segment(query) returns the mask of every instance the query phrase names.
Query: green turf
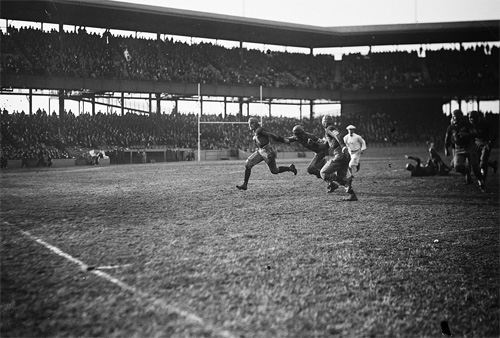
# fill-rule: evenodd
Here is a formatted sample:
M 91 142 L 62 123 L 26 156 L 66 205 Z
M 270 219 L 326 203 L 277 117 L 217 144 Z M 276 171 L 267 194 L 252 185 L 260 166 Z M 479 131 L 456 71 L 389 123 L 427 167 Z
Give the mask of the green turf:
M 486 194 L 477 185 L 465 186 L 462 176 L 411 178 L 404 168 L 406 151 L 426 159 L 425 149 L 385 148 L 367 153 L 353 183 L 359 202 L 342 202 L 343 189 L 327 195 L 325 183 L 306 173 L 307 160 L 293 160 L 299 171 L 297 176 L 287 173 L 272 175 L 263 163 L 254 168 L 247 191 L 240 191 L 234 186 L 242 181 L 245 161 L 164 163 L 64 169 L 35 169 L 9 170 L 1 172 L 1 337 L 434 337 L 441 336 L 441 321 L 447 321 L 454 337 L 499 337 L 499 173 L 490 173 Z M 90 266 L 104 269 L 86 271 L 25 235 L 23 230 Z M 104 272 L 134 289 L 127 291 L 97 275 L 96 271 Z

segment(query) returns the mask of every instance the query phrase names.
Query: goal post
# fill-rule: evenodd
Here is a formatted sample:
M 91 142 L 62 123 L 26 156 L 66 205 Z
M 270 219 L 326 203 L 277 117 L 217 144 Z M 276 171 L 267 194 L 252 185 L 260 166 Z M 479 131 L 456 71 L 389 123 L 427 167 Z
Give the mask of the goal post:
M 198 162 L 202 161 L 201 160 L 201 125 L 204 124 L 248 124 L 248 122 L 241 122 L 211 121 L 202 122 L 201 119 L 201 113 L 202 109 L 201 104 L 202 104 L 201 99 L 201 86 L 199 82 L 198 84 Z M 262 114 L 262 86 L 260 86 L 260 98 L 261 112 Z M 261 114 L 260 118 L 260 123 L 262 127 L 263 124 L 263 115 Z

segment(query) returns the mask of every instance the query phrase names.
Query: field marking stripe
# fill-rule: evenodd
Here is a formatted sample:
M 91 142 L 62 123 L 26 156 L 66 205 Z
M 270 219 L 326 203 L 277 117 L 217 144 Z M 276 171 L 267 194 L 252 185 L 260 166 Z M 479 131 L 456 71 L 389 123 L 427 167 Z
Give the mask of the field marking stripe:
M 483 227 L 467 229 L 462 229 L 447 231 L 442 231 L 440 232 L 419 234 L 407 236 L 395 236 L 391 237 L 392 239 L 399 238 L 408 238 L 425 236 L 429 236 L 445 234 L 454 233 L 458 233 L 474 231 L 480 230 L 491 229 L 497 229 L 500 227 L 496 226 L 490 226 L 488 227 Z
M 147 293 L 141 291 L 134 287 L 129 285 L 110 275 L 102 271 L 96 270 L 95 269 L 88 272 L 96 275 L 112 283 L 117 285 L 124 290 L 128 291 L 143 298 L 149 299 L 153 299 L 153 304 L 161 307 L 175 313 L 189 321 L 195 322 L 219 336 L 226 338 L 237 338 L 228 331 L 219 329 L 209 323 L 205 323 L 203 319 L 195 314 L 180 309 L 169 304 L 164 300 L 153 297 Z M 58 248 L 34 236 L 28 232 L 21 230 L 21 233 L 38 243 L 44 246 L 56 254 L 80 266 L 81 269 L 87 272 L 88 265 L 64 252 Z
M 122 264 L 124 265 L 119 265 L 101 266 L 95 268 L 98 270 L 109 270 L 114 269 L 125 268 L 133 265 L 131 264 Z
M 32 235 L 28 232 L 24 231 L 21 230 L 22 233 L 30 238 L 36 242 L 43 245 L 58 255 L 62 256 L 63 257 L 80 266 L 81 269 L 86 270 L 88 266 L 81 261 L 67 254 L 58 248 L 48 243 L 47 243 L 40 239 Z

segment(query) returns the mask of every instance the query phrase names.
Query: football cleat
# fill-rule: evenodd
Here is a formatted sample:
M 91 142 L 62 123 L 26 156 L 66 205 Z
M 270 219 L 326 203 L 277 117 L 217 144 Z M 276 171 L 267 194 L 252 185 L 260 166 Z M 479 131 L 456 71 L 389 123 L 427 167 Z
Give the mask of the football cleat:
M 332 183 L 331 181 L 327 187 L 327 193 L 333 193 L 339 186 L 336 182 L 332 181 Z
M 358 199 L 355 193 L 353 192 L 352 192 L 349 197 L 344 198 L 343 201 L 358 201 Z
M 297 175 L 297 170 L 294 164 L 291 164 L 289 167 L 290 169 L 294 174 L 295 175 Z
M 235 186 L 240 190 L 247 190 L 247 184 L 243 183 L 243 184 Z

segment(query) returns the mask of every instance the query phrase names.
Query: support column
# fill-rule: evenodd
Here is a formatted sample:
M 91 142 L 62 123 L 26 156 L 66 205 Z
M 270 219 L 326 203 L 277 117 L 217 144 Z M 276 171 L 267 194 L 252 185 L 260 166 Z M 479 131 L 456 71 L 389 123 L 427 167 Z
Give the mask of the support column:
M 92 116 L 95 116 L 95 93 L 92 97 L 92 104 L 91 102 L 92 106 Z
M 64 135 L 64 127 L 66 118 L 65 114 L 64 105 L 64 90 L 59 90 L 59 114 L 59 124 L 60 130 Z
M 125 105 L 124 103 L 125 101 L 124 94 L 125 93 L 121 92 L 121 116 L 124 116 Z
M 302 120 L 302 99 L 300 99 L 299 108 L 299 118 L 301 122 Z
M 30 87 L 29 91 L 29 95 L 28 99 L 29 103 L 29 115 L 32 115 L 33 111 L 33 99 L 32 90 Z
M 312 121 L 314 117 L 314 101 L 312 100 L 310 100 L 310 121 Z
M 156 98 L 156 113 L 159 115 L 161 115 L 161 94 L 159 93 L 157 93 L 155 94 Z
M 223 116 L 225 120 L 227 117 L 227 98 L 228 97 L 224 96 L 224 112 Z
M 156 115 L 155 113 L 156 119 L 156 131 L 157 135 L 161 135 L 162 130 L 161 125 L 161 95 L 160 93 L 156 93 Z
M 149 113 L 151 116 L 152 110 L 152 93 L 149 93 Z

